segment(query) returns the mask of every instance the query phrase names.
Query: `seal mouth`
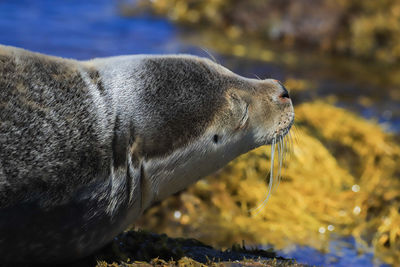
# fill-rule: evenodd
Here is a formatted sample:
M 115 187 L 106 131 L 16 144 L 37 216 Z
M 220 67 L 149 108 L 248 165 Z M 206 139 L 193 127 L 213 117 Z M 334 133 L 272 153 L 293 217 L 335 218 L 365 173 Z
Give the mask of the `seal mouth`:
M 284 122 L 286 123 L 284 124 L 279 123 L 279 128 L 274 131 L 271 135 L 267 136 L 264 144 L 268 146 L 268 145 L 272 145 L 272 141 L 275 139 L 276 141 L 282 139 L 286 137 L 289 132 L 290 134 L 291 127 L 293 126 L 294 122 L 294 112 L 288 114 L 288 115 L 290 118 L 291 119 Z M 286 124 L 287 122 L 287 125 L 284 125 Z

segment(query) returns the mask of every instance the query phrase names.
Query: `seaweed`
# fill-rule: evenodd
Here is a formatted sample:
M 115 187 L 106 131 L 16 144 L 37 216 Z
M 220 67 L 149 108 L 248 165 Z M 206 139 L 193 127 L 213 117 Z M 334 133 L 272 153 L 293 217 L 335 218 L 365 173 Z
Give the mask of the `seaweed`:
M 217 247 L 226 248 L 233 243 L 238 243 L 244 240 L 250 245 L 269 244 L 278 250 L 294 244 L 307 245 L 323 251 L 330 250 L 328 245 L 332 234 L 341 235 L 353 235 L 366 250 L 372 248 L 377 256 L 388 263 L 397 264 L 400 257 L 400 179 L 400 147 L 393 135 L 386 133 L 375 121 L 368 121 L 350 112 L 321 101 L 305 103 L 295 107 L 296 121 L 295 135 L 292 152 L 284 163 L 282 174 L 282 181 L 273 194 L 265 208 L 259 214 L 249 211 L 262 202 L 268 189 L 268 184 L 265 179 L 267 174 L 270 156 L 267 148 L 260 148 L 242 156 L 217 173 L 148 210 L 136 225 L 153 231 L 166 233 L 171 236 L 189 236 Z

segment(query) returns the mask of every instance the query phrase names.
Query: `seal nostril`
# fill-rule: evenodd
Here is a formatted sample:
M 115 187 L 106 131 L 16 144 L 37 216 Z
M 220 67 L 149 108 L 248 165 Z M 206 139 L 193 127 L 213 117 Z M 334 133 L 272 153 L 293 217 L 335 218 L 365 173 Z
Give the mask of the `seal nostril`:
M 288 100 L 290 97 L 287 91 L 286 91 L 279 96 L 281 99 L 287 98 Z
M 218 135 L 214 135 L 213 138 L 214 143 L 218 143 L 219 137 Z

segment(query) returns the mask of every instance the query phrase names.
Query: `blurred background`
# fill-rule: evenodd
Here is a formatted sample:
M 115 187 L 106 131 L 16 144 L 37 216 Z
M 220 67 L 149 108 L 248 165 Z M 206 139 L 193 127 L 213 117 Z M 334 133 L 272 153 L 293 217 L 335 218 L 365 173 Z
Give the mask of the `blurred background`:
M 145 229 L 173 236 L 192 237 L 219 248 L 229 247 L 234 243 L 244 243 L 247 247 L 272 248 L 281 256 L 292 257 L 300 263 L 331 266 L 379 266 L 400 265 L 400 0 L 264 0 L 125 0 L 0 0 L 0 43 L 58 56 L 80 59 L 128 54 L 149 54 L 188 53 L 206 57 L 213 55 L 219 63 L 239 74 L 251 78 L 272 78 L 281 80 L 290 91 L 295 106 L 296 124 L 292 134 L 293 146 L 283 165 L 282 180 L 263 210 L 258 213 L 249 211 L 264 200 L 268 187 L 267 177 L 270 163 L 270 149 L 264 147 L 244 155 L 219 172 L 152 208 L 131 227 Z

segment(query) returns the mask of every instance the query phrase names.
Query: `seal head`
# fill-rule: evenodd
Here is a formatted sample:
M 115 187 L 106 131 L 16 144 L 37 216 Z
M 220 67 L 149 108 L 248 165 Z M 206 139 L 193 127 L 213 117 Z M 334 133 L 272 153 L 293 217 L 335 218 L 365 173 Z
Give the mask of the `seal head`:
M 291 127 L 294 117 L 293 107 L 287 91 L 281 83 L 273 79 L 259 80 L 244 78 L 209 60 L 190 56 L 173 56 L 149 60 L 143 65 L 143 69 L 150 70 L 148 80 L 154 91 L 145 91 L 143 96 L 136 102 L 148 104 L 140 107 L 148 109 L 140 113 L 149 114 L 138 135 L 137 144 L 134 143 L 132 150 L 142 164 L 144 177 L 142 186 L 143 206 L 148 207 L 153 201 L 159 201 L 172 194 L 185 188 L 199 179 L 217 170 L 236 157 L 258 146 L 270 144 L 273 138 L 285 135 Z M 154 118 L 158 118 L 156 125 Z M 176 75 L 177 69 L 180 75 Z

